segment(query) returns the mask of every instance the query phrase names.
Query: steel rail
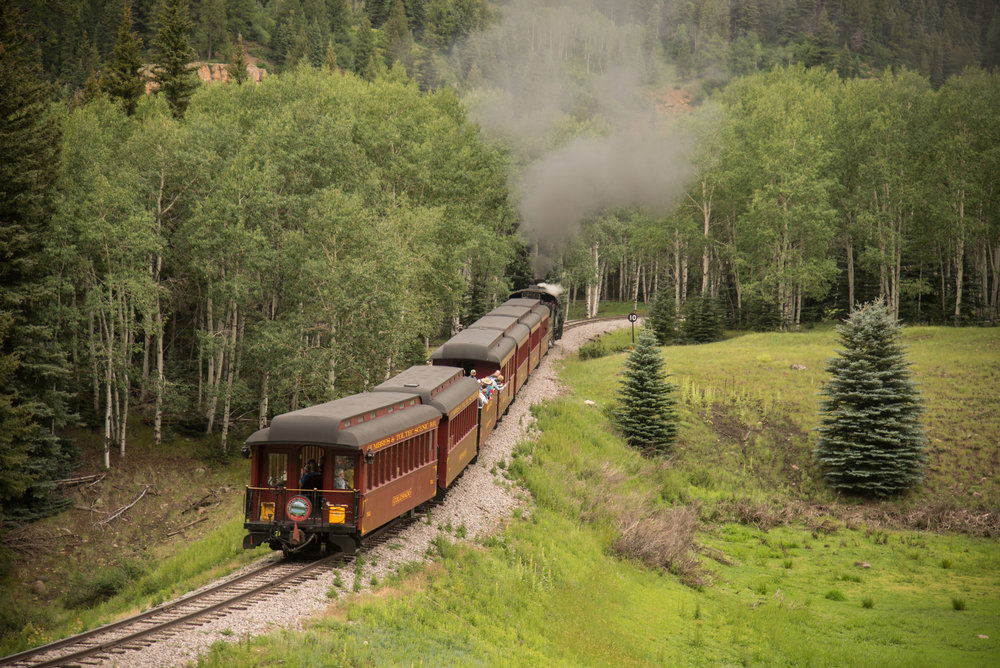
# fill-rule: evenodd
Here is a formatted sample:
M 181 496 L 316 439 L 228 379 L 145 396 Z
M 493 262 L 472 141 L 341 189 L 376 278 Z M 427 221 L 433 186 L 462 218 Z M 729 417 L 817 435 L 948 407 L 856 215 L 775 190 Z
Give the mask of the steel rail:
M 288 566 L 292 562 L 284 561 L 270 564 L 204 590 L 125 619 L 42 646 L 0 659 L 0 666 L 13 666 L 20 665 L 40 668 L 70 664 L 82 658 L 108 652 L 118 646 L 141 641 L 145 638 L 222 610 L 246 599 L 293 580 L 330 563 L 344 561 L 346 555 L 340 553 L 308 563 L 282 576 L 214 603 L 135 632 L 94 644 L 73 652 L 39 662 L 33 661 L 34 657 L 46 655 L 63 648 L 82 644 L 111 632 L 139 624 L 154 616 L 166 614 L 182 606 L 187 606 L 251 579 L 260 577 L 269 571 Z
M 566 321 L 563 327 L 563 331 L 585 325 L 594 323 L 619 320 L 628 318 L 628 315 L 619 315 L 615 316 L 609 316 L 585 319 L 578 319 Z

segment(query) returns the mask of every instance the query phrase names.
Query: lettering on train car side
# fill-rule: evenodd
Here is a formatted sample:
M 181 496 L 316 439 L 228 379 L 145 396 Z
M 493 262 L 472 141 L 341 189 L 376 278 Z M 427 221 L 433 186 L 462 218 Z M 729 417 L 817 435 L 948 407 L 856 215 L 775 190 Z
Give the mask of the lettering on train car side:
M 412 488 L 400 493 L 393 496 L 392 501 L 393 506 L 397 505 L 402 502 L 411 497 L 413 492 Z
M 406 439 L 423 432 L 432 429 L 437 426 L 438 420 L 434 419 L 379 440 L 370 445 L 372 450 L 377 450 L 388 446 L 398 441 Z

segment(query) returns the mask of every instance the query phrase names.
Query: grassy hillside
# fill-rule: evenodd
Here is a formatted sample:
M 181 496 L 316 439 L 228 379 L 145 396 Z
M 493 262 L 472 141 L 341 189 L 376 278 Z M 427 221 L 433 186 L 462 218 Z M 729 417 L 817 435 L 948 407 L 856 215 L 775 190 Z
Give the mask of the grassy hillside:
M 242 505 L 249 463 L 241 459 L 220 460 L 215 454 L 218 446 L 203 438 L 173 437 L 159 449 L 153 446 L 150 428 L 135 421 L 125 458 L 113 451 L 111 470 L 101 471 L 101 435 L 82 431 L 77 436 L 81 449 L 81 476 L 96 476 L 66 490 L 73 505 L 63 513 L 5 532 L 0 563 L 0 656 L 76 633 L 158 604 L 213 580 L 263 553 L 242 551 Z
M 681 387 L 684 428 L 672 458 L 647 461 L 620 444 L 603 417 L 612 397 L 622 356 L 566 363 L 562 374 L 571 391 L 536 410 L 542 432 L 537 441 L 524 444 L 506 471 L 531 490 L 536 504 L 517 513 L 504 533 L 476 545 L 453 545 L 442 530 L 435 565 L 400 574 L 373 595 L 337 601 L 311 629 L 217 647 L 203 664 L 386 665 L 995 665 L 1000 657 L 1000 553 L 997 543 L 1000 346 L 997 330 L 914 328 L 904 334 L 927 405 L 927 424 L 932 446 L 926 484 L 904 499 L 875 504 L 833 497 L 812 468 L 810 455 L 823 362 L 834 353 L 833 330 L 745 336 L 710 345 L 664 349 L 668 367 Z M 628 342 L 626 330 L 609 347 Z

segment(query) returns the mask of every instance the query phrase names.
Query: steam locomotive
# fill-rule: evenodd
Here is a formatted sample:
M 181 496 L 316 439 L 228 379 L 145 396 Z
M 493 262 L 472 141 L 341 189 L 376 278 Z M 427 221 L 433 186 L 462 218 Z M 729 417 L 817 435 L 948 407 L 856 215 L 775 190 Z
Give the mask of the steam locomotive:
M 243 445 L 243 455 L 251 459 L 250 484 L 246 487 L 243 548 L 251 549 L 264 544 L 288 554 L 307 552 L 356 552 L 363 537 L 436 497 L 440 498 L 478 454 L 486 440 L 552 344 L 563 333 L 558 286 L 540 284 L 515 292 L 510 299 L 448 340 L 430 356 L 429 366 L 412 366 L 369 391 L 276 416 L 268 427 L 253 433 Z

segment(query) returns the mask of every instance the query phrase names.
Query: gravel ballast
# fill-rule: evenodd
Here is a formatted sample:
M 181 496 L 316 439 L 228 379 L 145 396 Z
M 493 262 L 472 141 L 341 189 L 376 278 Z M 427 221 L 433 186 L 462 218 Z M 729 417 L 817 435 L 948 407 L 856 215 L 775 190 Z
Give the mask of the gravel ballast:
M 502 476 L 499 461 L 509 462 L 517 443 L 531 436 L 532 419 L 530 406 L 558 395 L 562 391 L 555 374 L 555 362 L 591 338 L 630 324 L 623 319 L 597 322 L 568 329 L 545 358 L 482 448 L 478 461 L 467 469 L 448 491 L 443 502 L 433 509 L 430 523 L 424 520 L 414 522 L 393 539 L 364 553 L 365 564 L 358 593 L 346 594 L 354 589 L 355 567 L 351 563 L 338 570 L 342 586 L 340 596 L 364 594 L 373 578 L 381 582 L 404 565 L 427 560 L 429 547 L 445 526 L 465 527 L 467 541 L 496 532 L 511 517 L 515 508 L 524 503 L 527 493 Z M 216 641 L 234 642 L 247 637 L 267 633 L 277 628 L 298 628 L 330 605 L 329 592 L 336 576 L 331 573 L 194 628 L 184 630 L 169 639 L 154 643 L 144 649 L 126 652 L 101 665 L 134 668 L 155 668 L 183 665 L 194 661 Z M 262 559 L 281 559 L 279 552 Z M 261 565 L 260 559 L 250 567 Z

